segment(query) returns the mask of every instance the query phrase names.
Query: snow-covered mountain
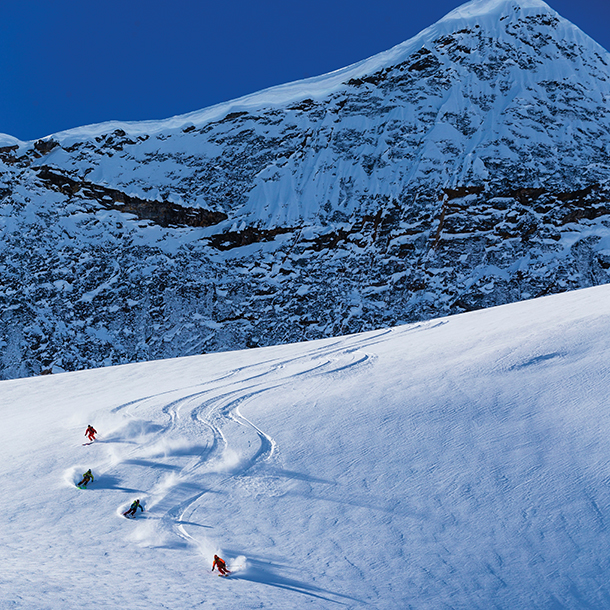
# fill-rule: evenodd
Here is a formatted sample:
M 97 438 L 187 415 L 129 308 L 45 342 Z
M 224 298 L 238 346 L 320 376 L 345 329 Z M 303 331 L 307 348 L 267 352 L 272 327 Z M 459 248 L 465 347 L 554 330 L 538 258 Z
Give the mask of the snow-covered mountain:
M 410 40 L 380 55 L 327 75 L 281 86 L 198 112 L 158 122 L 108 123 L 76 129 L 24 144 L 5 136 L 0 149 L 0 242 L 2 375 L 6 378 L 36 374 L 44 370 L 73 369 L 332 336 L 470 310 L 608 282 L 610 265 L 610 54 L 540 0 L 473 0 Z
M 210 608 L 228 610 L 270 609 L 483 610 L 601 609 L 610 607 L 610 540 L 606 517 L 610 510 L 610 286 L 602 286 L 409 325 L 319 341 L 0 382 L 0 513 L 2 517 L 0 608 L 4 610 L 143 609 Z M 210 573 L 214 553 L 224 558 L 236 573 L 226 581 Z M 120 515 L 138 497 L 146 510 L 131 522 Z M 85 491 L 74 486 L 89 467 L 95 479 Z M 98 441 L 83 447 L 87 423 L 99 430 Z

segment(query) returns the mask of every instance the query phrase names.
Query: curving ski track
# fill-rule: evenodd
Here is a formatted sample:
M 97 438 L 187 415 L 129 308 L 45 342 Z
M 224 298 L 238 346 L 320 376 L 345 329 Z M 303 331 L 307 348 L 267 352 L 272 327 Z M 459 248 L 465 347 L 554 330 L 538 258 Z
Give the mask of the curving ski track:
M 372 356 L 364 350 L 388 332 L 384 331 L 355 339 L 347 349 L 345 340 L 320 347 L 292 359 L 263 361 L 254 365 L 237 368 L 217 378 L 192 387 L 150 396 L 121 405 L 111 411 L 122 421 L 118 428 L 96 443 L 98 460 L 92 465 L 99 481 L 116 481 L 109 487 L 126 492 L 125 500 L 117 508 L 117 516 L 123 512 L 136 493 L 143 501 L 147 511 L 137 516 L 136 527 L 148 528 L 138 539 L 150 546 L 198 547 L 209 526 L 205 498 L 221 486 L 252 488 L 258 494 L 276 495 L 278 483 L 270 468 L 268 476 L 264 471 L 279 459 L 279 448 L 273 437 L 243 415 L 240 409 L 249 404 L 273 399 L 272 392 L 289 385 L 295 378 L 345 375 L 371 362 Z M 207 543 L 220 547 L 222 539 Z M 71 469 L 66 476 L 73 477 L 76 469 Z

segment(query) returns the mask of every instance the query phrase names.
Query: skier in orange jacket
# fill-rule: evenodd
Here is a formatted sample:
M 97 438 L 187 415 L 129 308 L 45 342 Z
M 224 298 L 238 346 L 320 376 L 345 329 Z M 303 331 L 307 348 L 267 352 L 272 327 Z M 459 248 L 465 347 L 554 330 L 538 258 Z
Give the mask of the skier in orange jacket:
M 92 443 L 95 439 L 95 434 L 97 434 L 97 431 L 90 425 L 89 424 L 86 430 L 85 435 Z
M 226 566 L 226 562 L 217 555 L 214 555 L 214 561 L 212 566 L 212 570 L 213 572 L 215 568 L 217 565 L 220 575 L 225 575 L 230 574 L 230 572 L 227 568 Z

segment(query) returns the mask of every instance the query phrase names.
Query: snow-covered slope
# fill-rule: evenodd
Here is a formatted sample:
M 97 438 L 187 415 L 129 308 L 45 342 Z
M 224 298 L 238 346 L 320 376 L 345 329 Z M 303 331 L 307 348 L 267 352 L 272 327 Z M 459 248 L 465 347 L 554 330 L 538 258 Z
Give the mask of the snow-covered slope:
M 5 378 L 157 358 L 312 339 L 377 328 L 608 282 L 610 265 L 608 186 L 610 175 L 610 54 L 540 0 L 473 0 L 407 42 L 379 55 L 328 75 L 293 83 L 167 121 L 88 126 L 26 144 L 9 140 L 0 149 L 0 307 L 1 375 Z
M 256 608 L 497 609 L 604 608 L 610 604 L 608 578 L 610 541 L 605 521 L 610 505 L 610 418 L 606 400 L 610 389 L 610 287 L 603 286 L 381 331 L 300 344 L 131 365 L 0 383 L 0 463 L 2 531 L 0 586 L 0 608 L 26 610 L 82 608 Z M 215 552 L 236 569 L 232 578 L 224 581 L 209 572 Z M 132 522 L 119 515 L 137 497 L 147 509 Z M 94 445 L 82 446 L 84 429 L 90 422 L 101 433 Z M 96 478 L 83 492 L 73 485 L 88 467 Z

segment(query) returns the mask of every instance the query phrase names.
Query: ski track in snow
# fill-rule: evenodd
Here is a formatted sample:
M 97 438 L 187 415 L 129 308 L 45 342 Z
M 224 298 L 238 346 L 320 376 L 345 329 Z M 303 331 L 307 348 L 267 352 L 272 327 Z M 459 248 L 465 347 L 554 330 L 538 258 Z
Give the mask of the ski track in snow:
M 62 610 L 88 606 L 98 608 L 268 608 L 324 610 L 334 607 L 490 610 L 610 607 L 607 513 L 610 509 L 610 413 L 608 409 L 610 286 L 606 286 L 374 333 L 306 344 L 157 362 L 3 383 L 1 412 L 5 434 L 0 444 L 3 526 L 0 609 Z M 214 552 L 224 558 L 235 574 L 222 580 L 210 571 Z M 87 492 L 73 488 L 78 476 L 91 466 L 96 478 Z M 147 510 L 130 521 L 119 515 L 138 496 Z M 86 422 L 100 430 L 98 442 L 81 447 Z
M 256 473 L 256 494 L 278 494 L 275 470 L 272 476 L 265 477 L 265 467 L 273 464 L 279 450 L 275 440 L 241 413 L 241 408 L 253 401 L 266 400 L 266 395 L 289 385 L 295 378 L 349 375 L 353 369 L 368 365 L 374 357 L 364 350 L 391 332 L 385 329 L 362 338 L 355 336 L 347 350 L 343 340 L 324 345 L 298 357 L 241 367 L 199 386 L 146 397 L 114 408 L 111 413 L 121 416 L 126 423 L 107 438 L 100 438 L 96 443 L 107 455 L 91 466 L 98 485 L 110 486 L 129 494 L 129 498 L 117 507 L 117 517 L 125 511 L 136 494 L 142 499 L 146 512 L 137 514 L 134 539 L 146 545 L 170 545 L 187 550 L 199 549 L 205 555 L 222 546 L 222 540 L 210 540 L 200 532 L 212 527 L 201 522 L 198 513 L 205 511 L 205 497 L 219 487 L 246 487 L 252 484 L 248 474 Z M 242 565 L 236 567 L 232 578 L 243 578 L 274 583 L 278 586 L 330 601 L 325 591 L 294 579 L 285 578 L 256 566 L 256 560 L 243 572 L 247 559 L 242 557 Z M 149 479 L 156 480 L 150 489 L 139 490 L 107 481 L 134 480 L 134 468 L 149 470 Z M 64 481 L 75 483 L 80 470 L 75 465 L 65 472 Z M 411 328 L 431 327 L 429 322 Z M 155 524 L 155 533 L 151 532 L 150 522 Z M 337 593 L 330 597 L 343 597 Z

